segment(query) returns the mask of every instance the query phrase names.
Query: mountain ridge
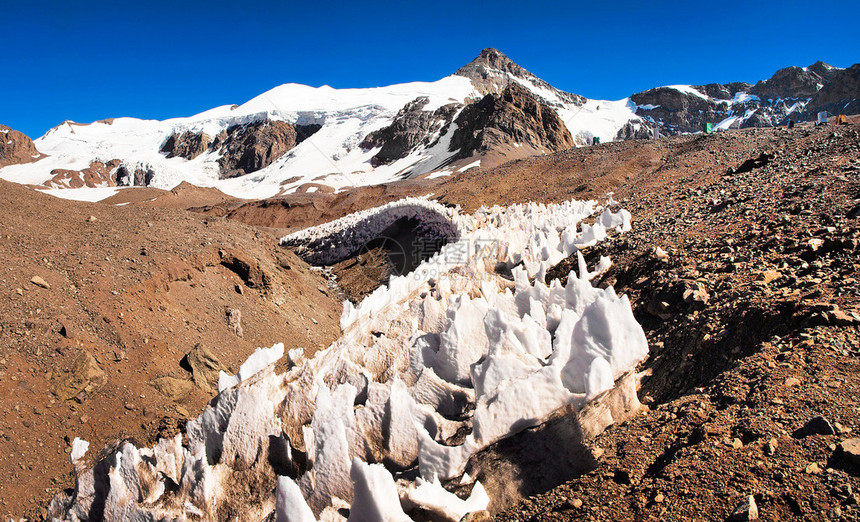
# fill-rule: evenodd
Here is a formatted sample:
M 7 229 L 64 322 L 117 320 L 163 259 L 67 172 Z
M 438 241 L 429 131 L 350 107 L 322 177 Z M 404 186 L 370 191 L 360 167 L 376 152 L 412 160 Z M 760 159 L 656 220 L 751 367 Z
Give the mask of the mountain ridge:
M 144 185 L 168 189 L 184 181 L 218 189 L 233 196 L 254 199 L 314 190 L 335 191 L 346 187 L 379 184 L 406 178 L 452 175 L 466 168 L 489 167 L 514 159 L 602 141 L 642 138 L 702 131 L 705 122 L 722 129 L 772 126 L 812 119 L 818 111 L 860 113 L 860 63 L 844 70 L 819 61 L 807 67 L 789 66 L 756 83 L 737 82 L 653 87 L 617 101 L 589 99 L 551 86 L 495 48 L 485 48 L 473 60 L 437 82 L 416 82 L 366 89 L 338 89 L 290 84 L 279 85 L 240 105 L 225 105 L 191 116 L 160 121 L 118 118 L 83 124 L 64 122 L 33 142 L 39 158 L 22 142 L 22 152 L 0 169 L 0 177 L 46 190 Z M 495 118 L 478 118 L 477 104 L 492 105 L 491 100 L 515 86 L 519 105 L 537 109 Z M 474 135 L 496 136 L 481 146 L 465 146 L 464 126 Z M 544 116 L 561 122 L 549 124 L 550 134 L 522 130 L 543 128 Z M 499 118 L 510 122 L 498 129 Z M 497 110 L 513 108 L 502 104 Z

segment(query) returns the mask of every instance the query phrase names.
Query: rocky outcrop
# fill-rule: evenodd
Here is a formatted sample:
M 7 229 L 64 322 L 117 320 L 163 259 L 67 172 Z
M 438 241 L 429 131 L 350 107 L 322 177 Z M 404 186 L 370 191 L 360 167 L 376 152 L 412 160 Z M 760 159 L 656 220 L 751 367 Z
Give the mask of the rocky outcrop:
M 236 177 L 260 170 L 270 165 L 297 145 L 312 135 L 322 127 L 318 124 L 306 125 L 296 125 L 276 120 L 266 120 L 248 124 L 231 127 L 217 136 L 212 146 L 222 154 L 219 164 L 221 168 L 220 179 Z
M 212 140 L 210 136 L 204 133 L 193 133 L 188 131 L 177 134 L 172 134 L 165 142 L 159 151 L 163 153 L 169 158 L 180 157 L 190 160 L 195 158 L 206 151 Z
M 704 94 L 712 98 L 724 100 L 731 100 L 738 92 L 748 92 L 752 86 L 751 84 L 744 82 L 734 82 L 726 84 L 712 83 L 700 86 L 696 86 L 695 88 Z
M 9 127 L 4 125 L 0 125 L 0 168 L 10 165 L 30 162 L 41 157 L 41 155 L 30 138 L 24 134 Z
M 426 111 L 422 109 L 429 103 L 429 97 L 421 96 L 410 102 L 399 111 L 391 125 L 369 134 L 359 146 L 366 150 L 381 147 L 380 151 L 371 159 L 371 164 L 375 167 L 392 162 L 405 157 L 419 145 L 431 146 L 433 142 L 446 133 L 450 124 L 461 105 L 456 103 L 447 104 L 433 111 Z
M 618 131 L 615 137 L 615 141 L 634 139 L 647 139 L 653 137 L 653 132 L 652 128 L 643 122 L 629 121 Z
M 456 158 L 465 158 L 488 151 L 497 145 L 514 144 L 528 145 L 537 150 L 553 152 L 573 147 L 574 141 L 563 121 L 559 117 L 557 113 L 521 85 L 512 83 L 499 94 L 489 94 L 479 101 L 465 107 L 455 121 L 457 127 L 452 137 L 449 151 L 460 150 Z
M 119 159 L 114 159 L 107 162 L 92 162 L 88 168 L 80 170 L 55 169 L 51 171 L 52 178 L 44 183 L 44 186 L 51 188 L 74 188 L 112 186 L 117 185 L 117 177 L 121 163 Z
M 770 79 L 759 82 L 750 89 L 750 93 L 758 96 L 763 100 L 792 99 L 807 99 L 813 97 L 824 84 L 826 80 L 808 68 L 792 66 L 778 70 Z
M 299 125 L 277 120 L 264 120 L 230 127 L 213 137 L 201 132 L 196 133 L 188 131 L 170 135 L 159 150 L 169 158 L 180 157 L 191 160 L 208 151 L 221 154 L 218 161 L 221 179 L 237 177 L 260 170 L 270 165 L 321 128 L 319 124 Z M 153 177 L 145 171 L 123 174 L 123 179 L 133 179 L 133 184 L 148 184 Z
M 123 186 L 149 186 L 155 176 L 155 172 L 151 167 L 142 165 L 121 165 L 116 171 L 115 177 L 116 185 Z

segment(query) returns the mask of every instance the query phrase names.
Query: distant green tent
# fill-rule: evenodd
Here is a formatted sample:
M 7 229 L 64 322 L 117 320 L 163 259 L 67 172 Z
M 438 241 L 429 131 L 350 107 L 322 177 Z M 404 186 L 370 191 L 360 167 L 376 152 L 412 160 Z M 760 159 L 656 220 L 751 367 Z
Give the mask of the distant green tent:
M 601 144 L 600 143 L 600 137 L 596 136 L 594 136 L 593 139 L 593 145 Z
M 703 131 L 705 134 L 709 134 L 713 132 L 713 124 L 709 122 L 708 123 L 704 123 L 703 127 Z

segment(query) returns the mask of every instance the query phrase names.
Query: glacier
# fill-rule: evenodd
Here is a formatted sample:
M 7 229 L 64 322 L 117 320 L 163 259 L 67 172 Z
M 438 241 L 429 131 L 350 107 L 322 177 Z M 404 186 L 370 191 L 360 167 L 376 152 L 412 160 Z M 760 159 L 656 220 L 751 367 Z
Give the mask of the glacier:
M 580 249 L 631 229 L 631 215 L 625 210 L 612 211 L 593 201 L 497 206 L 467 214 L 425 198 L 407 198 L 282 238 L 306 258 L 327 261 L 349 252 L 400 216 L 414 216 L 432 232 L 449 234 L 449 243 L 410 273 L 395 277 L 356 305 L 346 302 L 341 320 L 342 337 L 311 357 L 287 349 L 289 368 L 279 375 L 272 364 L 284 356 L 284 344 L 256 351 L 235 376 L 221 375 L 218 392 L 201 415 L 187 424 L 186 433 L 142 449 L 124 441 L 110 457 L 90 468 L 83 464 L 89 445 L 76 438 L 71 456 L 77 479 L 73 493 L 56 496 L 49 509 L 50 519 L 81 520 L 101 514 L 106 520 L 221 519 L 240 512 L 243 518 L 285 521 L 345 520 L 410 520 L 410 514 L 432 519 L 457 521 L 469 512 L 497 510 L 512 500 L 498 484 L 507 478 L 481 458 L 499 442 L 563 419 L 575 427 L 578 439 L 558 441 L 570 453 L 611 424 L 638 412 L 636 367 L 648 354 L 648 343 L 626 296 L 618 296 L 612 287 L 595 288 L 590 281 L 611 266 L 606 257 L 590 272 Z M 545 280 L 548 269 L 576 253 L 579 273 L 571 272 L 566 283 Z

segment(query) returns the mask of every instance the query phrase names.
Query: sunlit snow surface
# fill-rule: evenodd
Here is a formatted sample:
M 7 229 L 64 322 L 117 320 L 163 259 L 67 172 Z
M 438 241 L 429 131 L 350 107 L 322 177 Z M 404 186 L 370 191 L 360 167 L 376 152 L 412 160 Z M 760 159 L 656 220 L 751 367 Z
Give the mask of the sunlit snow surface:
M 83 125 L 66 121 L 34 141 L 38 150 L 47 156 L 31 163 L 13 165 L 0 169 L 0 178 L 20 183 L 40 185 L 51 180 L 53 169 L 79 170 L 87 168 L 94 161 L 106 162 L 116 159 L 130 172 L 140 169 L 155 173 L 150 184 L 156 188 L 171 189 L 183 181 L 204 187 L 215 187 L 232 196 L 250 199 L 259 199 L 296 191 L 308 183 L 319 183 L 336 189 L 384 183 L 431 172 L 438 177 L 454 171 L 439 172 L 459 151 L 450 149 L 450 142 L 457 127 L 454 122 L 444 136 L 433 135 L 403 158 L 386 165 L 372 166 L 371 159 L 380 149 L 363 150 L 359 145 L 370 133 L 390 125 L 401 107 L 424 95 L 430 101 L 421 110 L 431 111 L 450 103 L 466 104 L 481 97 L 469 78 L 453 75 L 434 82 L 415 82 L 365 89 L 336 89 L 326 86 L 316 88 L 297 84 L 287 84 L 276 87 L 238 106 L 221 106 L 193 116 L 160 121 L 131 118 L 119 118 Z M 220 180 L 219 153 L 208 151 L 191 160 L 180 157 L 168 158 L 159 151 L 170 135 L 185 132 L 204 132 L 213 137 L 229 127 L 268 119 L 298 124 L 320 124 L 320 130 L 265 168 L 236 178 Z M 635 114 L 636 106 L 627 99 L 616 101 L 588 100 L 582 105 L 565 101 L 556 92 L 505 72 L 489 71 L 500 78 L 518 82 L 540 97 L 558 113 L 578 145 L 591 144 L 594 136 L 599 136 L 604 142 L 613 140 L 622 126 L 630 120 L 641 121 Z M 83 190 L 66 194 L 67 198 L 95 200 Z M 458 170 L 464 172 L 476 162 Z
M 96 475 L 79 464 L 87 445 L 76 441 L 72 456 L 78 476 L 75 494 L 53 500 L 51 515 L 63 519 L 84 518 L 101 491 L 106 491 L 105 516 L 110 519 L 215 518 L 219 505 L 239 502 L 248 519 L 263 519 L 274 512 L 278 521 L 342 520 L 347 507 L 350 520 L 408 520 L 406 512 L 419 508 L 442 520 L 459 520 L 464 514 L 489 508 L 494 500 L 480 483 L 463 474 L 468 459 L 499 440 L 538 424 L 563 407 L 579 409 L 601 396 L 632 371 L 648 352 L 645 335 L 633 316 L 627 297 L 592 286 L 589 281 L 611 265 L 606 257 L 590 272 L 580 253 L 578 274 L 573 272 L 566 283 L 543 281 L 546 270 L 582 247 L 630 229 L 630 213 L 605 210 L 592 201 L 549 205 L 531 204 L 483 209 L 469 216 L 426 199 L 414 198 L 356 214 L 285 238 L 284 243 L 309 245 L 302 255 L 329 248 L 336 241 L 359 243 L 366 237 L 349 231 L 360 228 L 381 229 L 395 216 L 409 215 L 432 222 L 431 228 L 458 234 L 439 253 L 408 274 L 396 277 L 355 306 L 345 302 L 340 340 L 306 360 L 296 348 L 289 351 L 290 370 L 278 375 L 270 364 L 284 353 L 283 345 L 256 352 L 234 377 L 222 376 L 219 395 L 187 428 L 187 446 L 180 436 L 140 450 L 127 442 L 120 447 L 107 474 Z M 297 450 L 306 454 L 305 472 L 277 478 L 274 469 L 289 469 Z M 467 498 L 457 497 L 442 486 L 452 479 L 472 489 Z M 263 484 L 253 495 L 235 484 Z M 460 443 L 450 442 L 464 430 L 469 433 Z M 595 215 L 591 227 L 580 221 Z M 391 471 L 404 471 L 396 481 Z

